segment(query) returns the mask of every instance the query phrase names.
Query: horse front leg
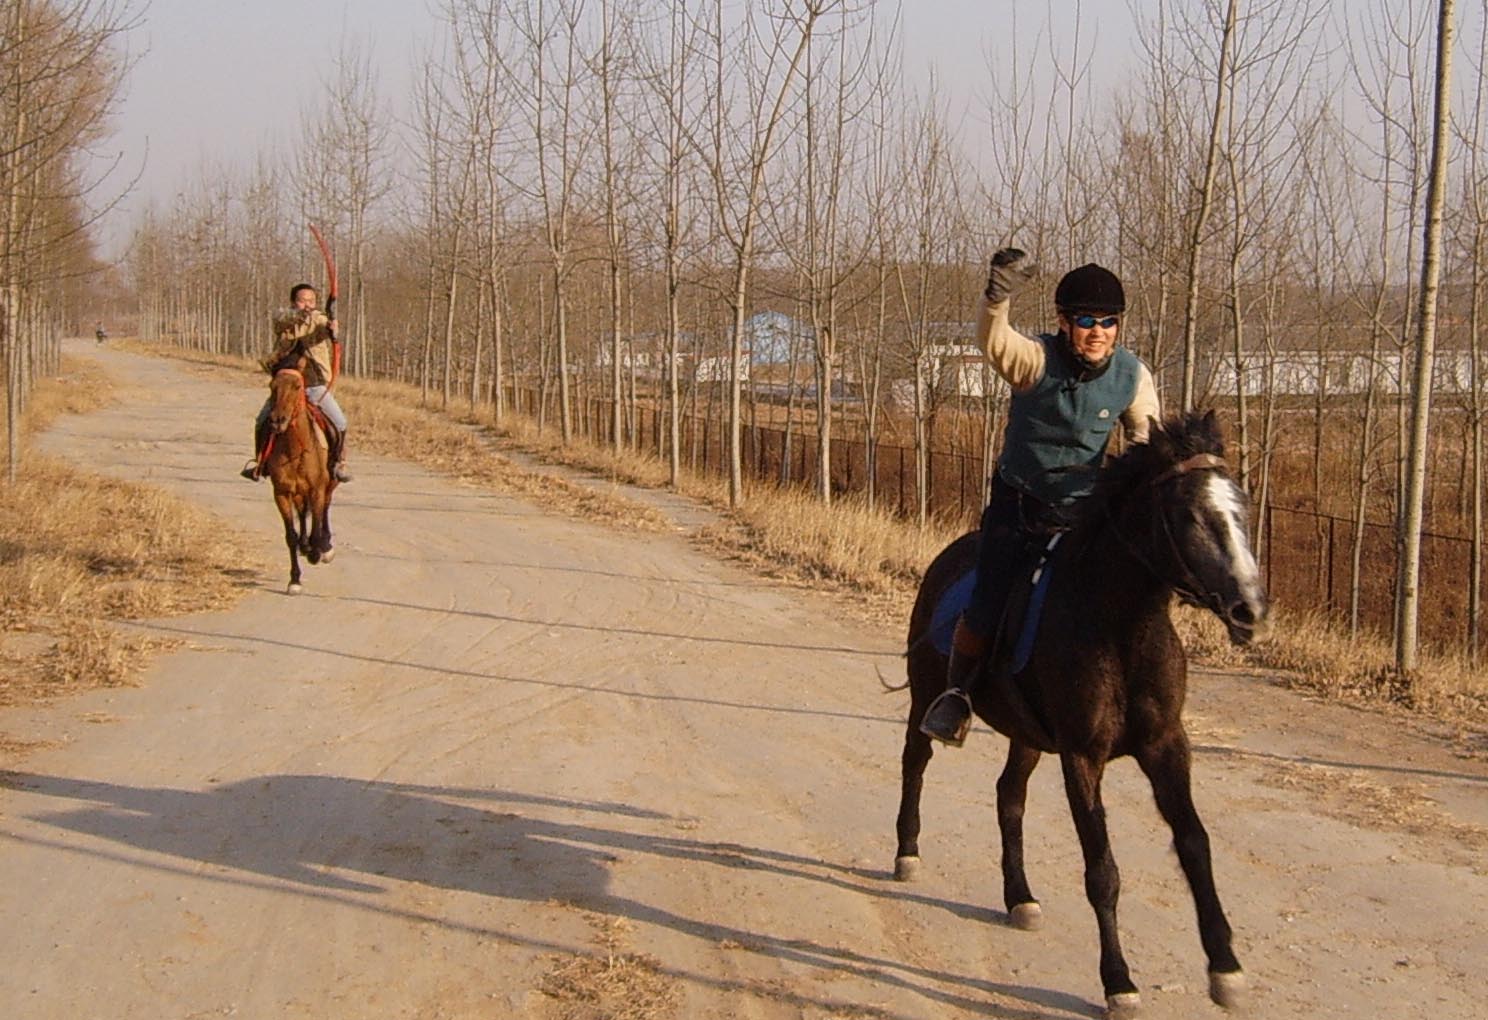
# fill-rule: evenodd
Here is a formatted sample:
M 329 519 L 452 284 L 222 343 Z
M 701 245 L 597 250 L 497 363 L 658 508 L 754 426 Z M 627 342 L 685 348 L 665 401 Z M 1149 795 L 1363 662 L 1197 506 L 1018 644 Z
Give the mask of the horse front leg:
M 1133 1017 L 1140 1007 L 1140 998 L 1121 949 L 1117 924 L 1117 904 L 1121 878 L 1111 850 L 1100 789 L 1105 761 L 1092 756 L 1066 752 L 1062 757 L 1066 791 L 1084 857 L 1086 893 L 1096 915 L 1100 941 L 1100 971 L 1109 1018 Z
M 295 520 L 295 509 L 289 497 L 276 494 L 275 500 L 283 521 L 286 544 L 288 548 L 290 561 L 290 578 L 286 594 L 295 595 L 301 593 L 301 570 L 298 557 L 300 542 L 300 536 L 296 529 Z
M 1137 750 L 1136 756 L 1139 764 L 1151 783 L 1158 809 L 1172 830 L 1175 849 L 1194 898 L 1201 941 L 1208 960 L 1210 998 L 1225 1009 L 1241 1005 L 1246 988 L 1244 975 L 1232 948 L 1232 932 L 1218 897 L 1213 875 L 1210 842 L 1193 802 L 1191 792 L 1191 757 L 1187 737 L 1180 728 L 1164 739 Z
M 1025 930 L 1037 930 L 1042 924 L 1041 907 L 1031 892 L 1025 871 L 1024 858 L 1023 822 L 1028 781 L 1041 756 L 1038 750 L 1014 740 L 1010 745 L 1007 761 L 997 783 L 997 811 L 1002 847 L 1002 868 L 1005 904 L 1012 926 Z

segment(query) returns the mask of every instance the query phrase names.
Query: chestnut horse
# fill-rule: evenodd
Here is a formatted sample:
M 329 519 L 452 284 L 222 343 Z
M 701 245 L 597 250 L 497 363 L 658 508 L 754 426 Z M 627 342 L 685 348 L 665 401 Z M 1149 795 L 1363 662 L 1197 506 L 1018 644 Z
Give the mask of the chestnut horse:
M 1149 780 L 1194 897 L 1213 1001 L 1227 1007 L 1239 1004 L 1245 985 L 1213 879 L 1209 839 L 1191 800 L 1190 745 L 1181 717 L 1187 681 L 1185 653 L 1169 617 L 1172 596 L 1211 609 L 1223 622 L 1233 643 L 1244 646 L 1267 629 L 1268 604 L 1248 541 L 1247 498 L 1225 469 L 1221 433 L 1212 413 L 1155 422 L 1150 443 L 1134 446 L 1105 469 L 1094 493 L 1079 509 L 1078 520 L 1047 556 L 1042 616 L 1017 672 L 998 651 L 991 655 L 973 698 L 977 715 L 1011 740 L 1006 763 L 996 784 L 1004 899 L 1012 926 L 1031 930 L 1041 924 L 1041 911 L 1024 874 L 1022 822 L 1028 781 L 1043 752 L 1059 754 L 1068 800 L 1085 860 L 1085 889 L 1098 921 L 1101 977 L 1110 1014 L 1129 1017 L 1141 1004 L 1119 942 L 1116 911 L 1120 879 L 1107 834 L 1100 784 L 1107 761 L 1131 754 Z M 919 801 L 933 743 L 918 727 L 929 704 L 945 687 L 947 662 L 931 632 L 945 627 L 945 613 L 935 613 L 942 596 L 976 566 L 976 536 L 967 534 L 941 552 L 926 572 L 911 615 L 907 659 L 911 703 L 902 758 L 902 790 L 897 822 L 896 879 L 910 881 L 919 868 Z
M 272 482 L 274 500 L 282 518 L 290 560 L 290 578 L 287 592 L 293 596 L 302 590 L 299 557 L 302 553 L 311 564 L 330 562 L 334 555 L 328 513 L 336 482 L 329 469 L 326 443 L 322 428 L 313 419 L 307 402 L 303 355 L 284 361 L 274 368 L 270 388 L 272 407 L 269 419 L 271 434 L 264 467 Z

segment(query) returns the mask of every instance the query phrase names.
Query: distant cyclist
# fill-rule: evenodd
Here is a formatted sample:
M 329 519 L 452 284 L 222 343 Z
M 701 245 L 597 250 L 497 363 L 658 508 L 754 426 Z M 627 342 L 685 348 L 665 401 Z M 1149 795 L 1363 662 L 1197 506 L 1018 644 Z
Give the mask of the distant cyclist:
M 95 338 L 97 344 L 103 344 L 108 338 L 108 334 L 100 322 L 95 329 Z

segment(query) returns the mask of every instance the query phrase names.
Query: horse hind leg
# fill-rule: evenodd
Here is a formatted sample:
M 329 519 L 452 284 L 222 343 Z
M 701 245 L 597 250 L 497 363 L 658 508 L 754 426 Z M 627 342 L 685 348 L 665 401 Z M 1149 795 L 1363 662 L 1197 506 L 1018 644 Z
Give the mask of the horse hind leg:
M 895 859 L 894 879 L 903 882 L 913 881 L 918 877 L 921 861 L 919 854 L 918 841 L 921 826 L 920 807 L 924 771 L 934 753 L 931 738 L 919 732 L 917 719 L 912 719 L 907 731 L 901 759 L 901 799 L 896 821 L 898 846 Z
M 300 551 L 313 566 L 320 561 L 320 552 L 316 546 L 317 521 L 308 500 L 301 503 L 299 510 L 299 517 Z
M 934 684 L 917 681 L 917 675 L 927 672 L 925 665 L 912 660 L 910 666 L 911 702 L 901 760 L 901 797 L 896 822 L 897 846 L 893 878 L 903 882 L 912 881 L 918 877 L 921 862 L 918 847 L 918 839 L 921 828 L 920 809 L 924 772 L 934 753 L 932 738 L 920 731 L 919 727 L 930 702 L 943 684 L 939 672 L 932 669 Z
M 329 517 L 330 499 L 330 489 L 328 488 L 324 497 L 323 504 L 318 516 L 318 526 L 313 544 L 318 548 L 321 563 L 330 563 L 333 559 L 335 554 Z
M 333 560 L 335 553 L 329 521 L 329 507 L 322 518 L 321 538 L 319 546 L 321 563 L 329 563 Z
M 1028 781 L 1041 756 L 1039 751 L 1014 740 L 1010 745 L 1007 761 L 997 783 L 997 811 L 1002 847 L 1002 867 L 1004 900 L 1011 926 L 1024 930 L 1037 930 L 1043 925 L 1041 906 L 1032 893 L 1025 873 L 1023 827 Z
M 1136 757 L 1152 786 L 1158 808 L 1172 830 L 1175 850 L 1194 897 L 1201 941 L 1208 960 L 1210 997 L 1217 1004 L 1230 1010 L 1242 1005 L 1246 991 L 1245 977 L 1232 948 L 1232 931 L 1223 911 L 1214 882 L 1209 838 L 1192 800 L 1190 755 L 1186 737 L 1179 731 L 1175 736 L 1138 750 Z

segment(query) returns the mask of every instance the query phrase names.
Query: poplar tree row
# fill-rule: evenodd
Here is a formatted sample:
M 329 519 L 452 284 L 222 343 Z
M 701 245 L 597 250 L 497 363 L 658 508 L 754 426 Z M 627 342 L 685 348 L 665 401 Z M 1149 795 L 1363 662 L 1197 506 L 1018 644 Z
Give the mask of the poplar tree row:
M 742 436 L 763 372 L 750 317 L 777 311 L 802 324 L 783 383 L 797 428 L 815 430 L 813 486 L 830 501 L 832 440 L 847 430 L 873 450 L 886 434 L 915 448 L 917 517 L 927 516 L 929 450 L 939 440 L 990 453 L 1002 396 L 988 384 L 984 407 L 969 407 L 950 384 L 948 346 L 966 343 L 989 253 L 1010 242 L 1033 251 L 1045 270 L 1014 307 L 1025 330 L 1047 328 L 1053 282 L 1072 265 L 1099 260 L 1122 275 L 1132 302 L 1123 339 L 1154 367 L 1168 409 L 1217 404 L 1228 413 L 1239 474 L 1263 508 L 1276 500 L 1363 519 L 1384 512 L 1397 522 L 1405 554 L 1412 420 L 1425 424 L 1410 391 L 1421 366 L 1425 242 L 1441 5 L 1415 0 L 1359 0 L 1341 17 L 1323 0 L 1145 0 L 1134 5 L 1136 54 L 1122 80 L 1110 81 L 1111 51 L 1079 6 L 1037 36 L 1004 22 L 972 110 L 952 102 L 933 75 L 904 65 L 901 35 L 914 9 L 870 0 L 442 0 L 439 34 L 426 42 L 411 95 L 388 96 L 363 47 L 348 41 L 288 156 L 267 151 L 252 168 L 202 170 L 179 203 L 140 222 L 130 265 L 144 332 L 218 350 L 256 352 L 287 283 L 318 271 L 303 223 L 320 222 L 341 256 L 350 371 L 416 381 L 426 401 L 488 407 L 499 420 L 517 384 L 538 390 L 538 413 L 570 439 L 587 396 L 606 396 L 610 442 L 634 442 L 637 402 L 653 401 L 665 417 L 661 445 L 680 470 L 684 416 L 712 407 L 726 433 L 731 498 L 742 500 Z M 1485 14 L 1481 3 L 1445 18 L 1462 24 L 1451 47 L 1464 55 L 1443 143 L 1439 342 L 1471 356 L 1471 386 L 1441 402 L 1463 469 L 1426 510 L 1482 523 L 1481 266 L 1488 241 L 1488 167 L 1481 162 Z M 1315 362 L 1309 394 L 1282 400 L 1277 374 L 1303 352 Z M 905 411 L 888 411 L 889 394 L 904 394 Z
M 61 334 L 79 329 L 78 318 L 86 303 L 82 295 L 100 268 L 93 251 L 93 227 L 109 203 L 104 182 L 109 173 L 90 159 L 90 147 L 104 137 L 126 67 L 122 38 L 133 23 L 129 4 L 103 0 L 0 0 L 0 355 L 4 361 L 8 479 L 14 480 L 17 467 L 19 417 L 36 376 L 56 371 Z

